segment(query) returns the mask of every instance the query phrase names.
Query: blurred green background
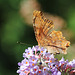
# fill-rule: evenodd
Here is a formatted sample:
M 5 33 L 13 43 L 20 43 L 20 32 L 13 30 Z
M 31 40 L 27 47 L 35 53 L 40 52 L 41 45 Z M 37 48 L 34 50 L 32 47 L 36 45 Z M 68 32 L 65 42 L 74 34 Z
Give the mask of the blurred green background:
M 33 29 L 33 27 L 28 24 L 21 15 L 20 10 L 22 0 L 0 0 L 0 30 L 1 38 L 0 55 L 0 75 L 19 75 L 16 72 L 16 71 L 18 68 L 18 67 L 17 63 L 21 61 L 23 59 L 22 55 L 26 48 L 31 47 L 34 45 L 37 45 L 37 41 L 36 41 Z M 65 38 L 71 41 L 71 46 L 68 51 L 68 54 L 66 55 L 57 55 L 55 56 L 59 58 L 60 60 L 61 56 L 65 57 L 65 59 L 73 60 L 71 59 L 75 58 L 75 54 L 74 56 L 75 50 L 74 51 L 75 44 L 74 46 L 75 42 L 75 0 L 37 0 L 40 5 L 41 5 L 42 11 L 57 15 L 61 17 L 65 20 L 67 24 L 66 28 L 63 28 L 61 29 L 62 31 L 68 29 L 72 32 L 70 33 L 74 36 L 71 38 Z M 25 44 L 17 44 L 17 41 L 24 43 L 27 43 Z M 32 10 L 27 8 L 26 10 L 25 8 L 25 11 Z M 24 0 L 26 1 L 28 0 Z M 70 37 L 69 35 L 68 37 Z M 68 32 L 67 33 L 68 35 Z

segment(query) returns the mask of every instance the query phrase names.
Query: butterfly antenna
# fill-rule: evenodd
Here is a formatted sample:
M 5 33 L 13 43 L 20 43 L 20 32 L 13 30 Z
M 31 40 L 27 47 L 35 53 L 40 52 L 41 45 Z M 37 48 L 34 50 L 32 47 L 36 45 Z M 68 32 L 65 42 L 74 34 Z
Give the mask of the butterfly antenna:
M 24 43 L 17 41 L 17 44 L 25 45 L 29 46 L 33 46 L 32 45 Z

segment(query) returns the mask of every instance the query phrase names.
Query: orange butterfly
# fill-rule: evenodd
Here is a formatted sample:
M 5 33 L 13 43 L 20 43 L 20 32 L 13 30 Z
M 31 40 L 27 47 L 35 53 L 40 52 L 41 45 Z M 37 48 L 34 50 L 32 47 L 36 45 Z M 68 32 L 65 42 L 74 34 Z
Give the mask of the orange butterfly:
M 50 30 L 54 27 L 53 22 L 53 21 L 46 19 L 41 11 L 36 11 L 36 9 L 33 13 L 33 25 L 36 38 L 37 41 L 39 46 L 41 46 L 47 48 L 49 52 L 54 54 L 58 53 L 62 53 L 66 54 L 67 52 L 66 53 L 67 47 L 71 46 L 70 45 L 70 42 L 65 39 L 66 38 L 62 36 L 62 32 L 60 31 L 56 31 L 52 30 L 54 31 Z

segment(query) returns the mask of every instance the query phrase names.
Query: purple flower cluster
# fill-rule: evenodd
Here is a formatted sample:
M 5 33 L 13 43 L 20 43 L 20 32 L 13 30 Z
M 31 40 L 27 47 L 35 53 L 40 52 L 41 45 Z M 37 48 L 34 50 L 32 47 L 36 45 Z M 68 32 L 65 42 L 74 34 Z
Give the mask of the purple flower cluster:
M 65 73 L 68 73 L 72 75 L 75 73 L 74 67 L 75 69 L 75 60 L 68 62 L 68 60 L 65 61 L 63 57 L 62 59 L 58 61 L 58 59 L 53 57 L 55 56 L 54 55 L 49 53 L 46 49 L 42 47 L 36 46 L 34 47 L 33 45 L 32 49 L 30 46 L 28 49 L 27 48 L 23 54 L 24 60 L 22 60 L 22 61 L 18 63 L 19 67 L 18 66 L 19 70 L 17 70 L 17 73 L 19 73 L 19 75 L 61 75 L 63 72 L 63 75 L 65 75 Z

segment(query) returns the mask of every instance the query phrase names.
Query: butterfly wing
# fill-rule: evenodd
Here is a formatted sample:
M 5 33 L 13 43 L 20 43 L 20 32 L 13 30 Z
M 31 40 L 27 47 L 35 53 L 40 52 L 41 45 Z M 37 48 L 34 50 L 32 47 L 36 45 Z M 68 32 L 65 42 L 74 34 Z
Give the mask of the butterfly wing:
M 38 43 L 38 45 L 45 45 L 46 43 L 45 44 L 47 34 L 50 29 L 54 27 L 53 22 L 48 20 L 49 19 L 44 18 L 44 16 L 42 12 L 40 11 L 34 11 L 33 14 L 33 25 L 36 38 L 36 39 Z
M 48 41 L 48 46 L 45 46 L 51 49 L 47 49 L 52 51 L 49 52 L 53 52 L 54 50 L 55 53 L 61 53 L 59 52 L 66 54 L 67 52 L 66 51 L 69 46 L 70 46 L 70 42 L 65 39 L 65 36 L 64 38 L 61 31 L 52 31 L 49 33 L 49 37 L 51 37 L 51 40 L 48 39 L 50 38 L 46 38 L 50 41 Z M 51 47 L 48 47 L 49 46 Z M 52 50 L 53 49 L 53 51 Z
M 51 31 L 50 33 L 50 30 L 54 27 L 53 22 L 45 18 L 44 17 L 43 13 L 40 11 L 36 11 L 36 9 L 33 13 L 33 25 L 36 38 L 37 41 L 39 46 L 42 46 L 47 48 L 49 52 L 50 51 L 52 53 L 60 53 L 61 50 L 63 52 L 61 53 L 66 53 L 66 50 L 70 43 L 70 42 L 65 39 L 66 38 L 62 36 L 62 32 L 58 31 Z

